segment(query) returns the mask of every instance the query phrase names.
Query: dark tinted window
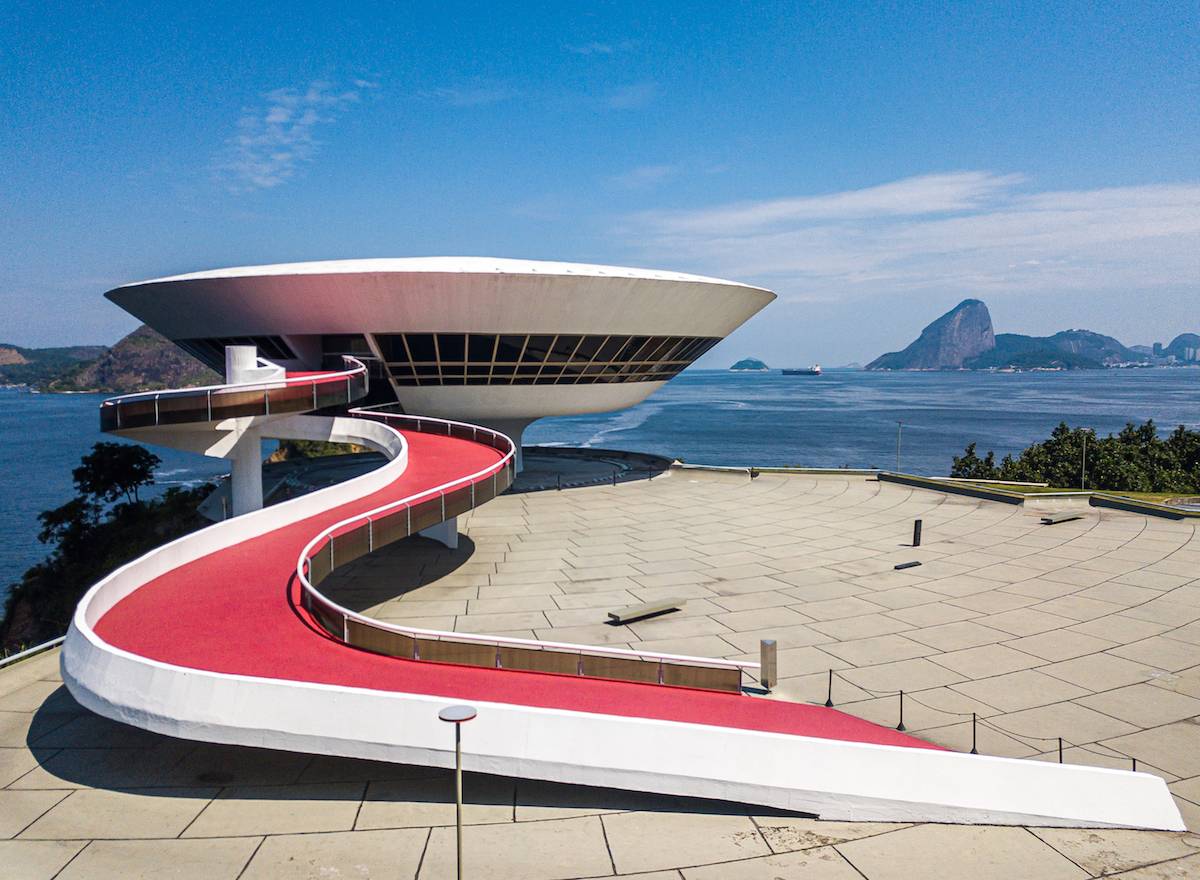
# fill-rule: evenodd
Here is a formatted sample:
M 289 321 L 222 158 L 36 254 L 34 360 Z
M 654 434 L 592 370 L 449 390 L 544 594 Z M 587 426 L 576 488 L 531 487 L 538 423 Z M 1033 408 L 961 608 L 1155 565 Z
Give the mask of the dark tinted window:
M 440 361 L 461 362 L 465 360 L 465 337 L 461 334 L 437 334 L 437 343 Z
M 434 343 L 434 338 L 432 334 L 407 334 L 405 337 L 412 360 L 418 362 L 430 362 L 438 360 Z
M 468 341 L 468 360 L 477 363 L 490 363 L 493 359 L 493 355 L 496 342 L 496 337 L 492 335 L 471 334 Z

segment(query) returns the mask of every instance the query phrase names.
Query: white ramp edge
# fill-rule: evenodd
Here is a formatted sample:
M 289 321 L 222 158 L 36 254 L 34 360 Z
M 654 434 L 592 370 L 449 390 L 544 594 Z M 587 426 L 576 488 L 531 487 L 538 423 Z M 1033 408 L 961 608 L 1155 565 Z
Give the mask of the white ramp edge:
M 474 701 L 479 717 L 464 730 L 464 768 L 498 775 L 738 802 L 850 821 L 933 822 L 1074 827 L 1122 827 L 1183 831 L 1187 830 L 1163 779 L 1149 773 L 861 743 L 657 720 Z M 72 624 L 62 655 L 63 680 L 80 704 L 105 717 L 168 735 L 195 740 L 441 767 L 454 766 L 453 737 L 436 713 L 461 699 L 222 674 L 173 666 L 118 650 Z

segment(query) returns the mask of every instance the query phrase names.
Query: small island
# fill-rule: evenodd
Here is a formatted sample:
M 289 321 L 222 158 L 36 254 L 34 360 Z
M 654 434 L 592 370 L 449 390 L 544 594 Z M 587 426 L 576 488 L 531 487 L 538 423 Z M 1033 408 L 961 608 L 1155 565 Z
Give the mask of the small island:
M 729 369 L 730 372 L 769 372 L 770 368 L 762 361 L 754 358 L 745 358 L 732 365 Z

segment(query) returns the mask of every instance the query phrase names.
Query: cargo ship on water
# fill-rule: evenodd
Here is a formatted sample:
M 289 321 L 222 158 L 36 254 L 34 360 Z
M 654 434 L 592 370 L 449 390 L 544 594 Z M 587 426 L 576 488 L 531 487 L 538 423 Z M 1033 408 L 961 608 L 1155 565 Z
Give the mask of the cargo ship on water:
M 786 368 L 782 370 L 782 375 L 797 376 L 817 376 L 821 375 L 822 371 L 819 364 L 814 364 L 807 368 Z

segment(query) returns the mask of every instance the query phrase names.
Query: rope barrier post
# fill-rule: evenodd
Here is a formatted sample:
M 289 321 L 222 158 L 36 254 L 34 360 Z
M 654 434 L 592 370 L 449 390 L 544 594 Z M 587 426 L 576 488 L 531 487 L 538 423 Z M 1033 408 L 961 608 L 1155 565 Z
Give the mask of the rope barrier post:
M 1136 757 L 1131 757 L 1132 767 L 1132 772 L 1137 772 L 1137 761 Z
M 833 670 L 829 668 L 827 699 L 824 705 L 828 708 L 832 708 L 834 704 L 832 697 Z
M 978 755 L 977 744 L 977 717 L 975 712 L 972 712 L 972 747 L 969 754 Z
M 923 524 L 921 519 L 915 519 L 914 521 L 912 547 L 918 547 L 921 545 L 922 529 Z
M 1060 764 L 1063 763 L 1063 738 L 1058 736 L 1058 761 Z
M 899 722 L 895 729 L 902 732 L 906 730 L 904 722 L 904 694 L 903 690 L 899 690 Z

